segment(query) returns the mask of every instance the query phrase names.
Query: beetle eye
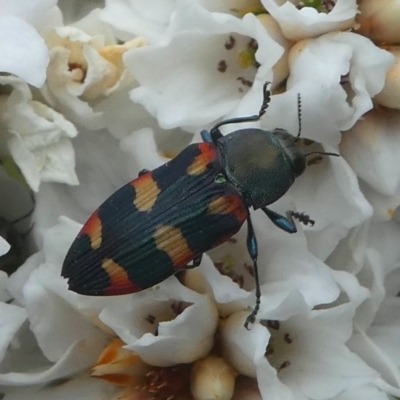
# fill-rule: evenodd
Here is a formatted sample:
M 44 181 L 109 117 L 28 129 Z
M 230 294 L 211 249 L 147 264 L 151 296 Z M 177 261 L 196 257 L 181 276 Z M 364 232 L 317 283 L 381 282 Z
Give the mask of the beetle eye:
M 219 174 L 215 177 L 214 182 L 219 184 L 227 182 L 226 181 L 226 180 L 224 176 L 222 175 L 224 174 Z

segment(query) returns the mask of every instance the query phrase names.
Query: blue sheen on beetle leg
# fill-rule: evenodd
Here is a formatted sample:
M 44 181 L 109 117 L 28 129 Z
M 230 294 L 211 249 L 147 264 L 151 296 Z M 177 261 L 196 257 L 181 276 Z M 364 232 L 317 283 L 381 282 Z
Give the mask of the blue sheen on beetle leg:
M 261 293 L 257 262 L 258 254 L 258 249 L 257 240 L 254 231 L 250 215 L 247 219 L 248 230 L 247 233 L 247 247 L 249 254 L 253 261 L 253 267 L 255 283 L 256 287 L 255 288 L 256 303 L 254 309 L 246 319 L 244 326 L 248 329 L 249 324 L 254 324 L 256 316 L 259 310 L 261 301 Z
M 210 143 L 214 143 L 214 142 L 211 136 L 210 132 L 206 131 L 207 130 L 202 130 L 201 133 L 201 135 L 203 142 Z
M 296 233 L 297 229 L 295 224 L 293 220 L 293 213 L 289 211 L 287 213 L 287 217 L 285 217 L 271 210 L 266 207 L 261 208 L 264 212 L 276 226 L 289 233 Z

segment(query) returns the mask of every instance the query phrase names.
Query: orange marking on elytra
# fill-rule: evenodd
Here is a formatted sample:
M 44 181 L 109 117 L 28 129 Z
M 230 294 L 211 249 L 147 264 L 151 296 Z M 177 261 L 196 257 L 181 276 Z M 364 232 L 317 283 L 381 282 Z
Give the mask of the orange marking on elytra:
M 157 228 L 153 236 L 156 246 L 159 250 L 164 251 L 171 259 L 174 265 L 174 269 L 180 269 L 186 266 L 195 256 L 191 250 L 180 229 L 169 225 L 164 225 Z
M 105 290 L 105 294 L 109 295 L 118 294 L 124 294 L 137 292 L 142 290 L 143 288 L 136 284 L 131 281 L 125 269 L 111 259 L 103 259 L 102 268 L 105 270 L 109 277 L 110 281 L 108 288 Z
M 88 235 L 90 240 L 92 249 L 97 249 L 101 246 L 102 240 L 102 225 L 101 221 L 96 210 L 91 216 L 80 231 L 79 235 L 84 235 L 84 234 Z
M 188 167 L 186 171 L 188 175 L 198 175 L 204 173 L 211 162 L 215 160 L 216 155 L 216 151 L 212 144 L 208 143 L 199 143 L 198 146 L 201 152 L 198 156 L 196 156 L 192 164 Z
M 151 173 L 147 173 L 132 182 L 131 183 L 135 190 L 135 198 L 133 202 L 134 206 L 140 211 L 145 212 L 150 211 L 154 205 L 157 199 L 158 195 L 161 191 L 158 187 L 157 182 L 153 178 Z
M 208 207 L 208 213 L 213 214 L 234 214 L 237 220 L 242 223 L 246 220 L 248 216 L 248 212 L 247 208 L 237 195 L 229 195 L 227 196 L 221 196 L 211 201 Z

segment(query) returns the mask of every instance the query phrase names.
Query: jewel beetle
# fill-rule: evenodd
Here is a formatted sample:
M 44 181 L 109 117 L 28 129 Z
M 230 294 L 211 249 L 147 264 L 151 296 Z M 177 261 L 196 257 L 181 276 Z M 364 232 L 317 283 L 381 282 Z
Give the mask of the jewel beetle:
M 257 242 L 250 215 L 249 208 L 262 209 L 275 225 L 289 233 L 297 232 L 294 218 L 305 224 L 315 223 L 306 215 L 289 210 L 285 217 L 266 207 L 283 196 L 306 167 L 306 157 L 311 154 L 338 155 L 331 153 L 316 152 L 304 153 L 297 143 L 301 130 L 301 114 L 300 97 L 298 97 L 299 134 L 294 137 L 285 130 L 279 128 L 269 131 L 253 128 L 240 129 L 224 136 L 220 130 L 220 126 L 260 120 L 265 113 L 271 97 L 267 82 L 263 88 L 263 102 L 257 115 L 229 119 L 219 122 L 209 131 L 201 131 L 203 142 L 189 145 L 173 159 L 152 171 L 143 170 L 137 178 L 123 186 L 113 194 L 96 210 L 85 224 L 70 247 L 62 266 L 62 276 L 68 279 L 69 289 L 83 295 L 98 296 L 118 295 L 137 292 L 156 285 L 177 272 L 199 266 L 203 253 L 229 240 L 247 221 L 247 248 L 254 265 L 256 305 L 244 324 L 246 328 L 254 321 L 260 305 L 260 288 L 257 263 Z

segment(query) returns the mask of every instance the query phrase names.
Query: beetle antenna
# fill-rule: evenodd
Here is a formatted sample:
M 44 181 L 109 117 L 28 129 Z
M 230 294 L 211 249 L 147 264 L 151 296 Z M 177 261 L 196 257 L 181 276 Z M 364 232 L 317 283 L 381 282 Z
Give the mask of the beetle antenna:
M 296 137 L 296 141 L 300 138 L 301 134 L 302 126 L 302 122 L 301 117 L 302 119 L 301 101 L 301 96 L 299 92 L 297 95 L 297 102 L 298 120 L 298 133 Z
M 333 156 L 340 157 L 340 154 L 328 152 L 319 152 L 315 151 L 317 152 L 313 152 L 305 153 L 305 155 L 306 157 L 310 155 L 317 154 L 329 156 Z
M 221 121 L 212 128 L 210 132 L 211 136 L 213 136 L 214 132 L 218 130 L 218 128 L 224 125 L 234 123 L 241 123 L 245 122 L 258 121 L 265 113 L 269 105 L 271 98 L 271 93 L 268 87 L 270 84 L 270 82 L 265 82 L 263 86 L 263 100 L 259 111 L 257 115 L 242 117 L 232 118 Z

